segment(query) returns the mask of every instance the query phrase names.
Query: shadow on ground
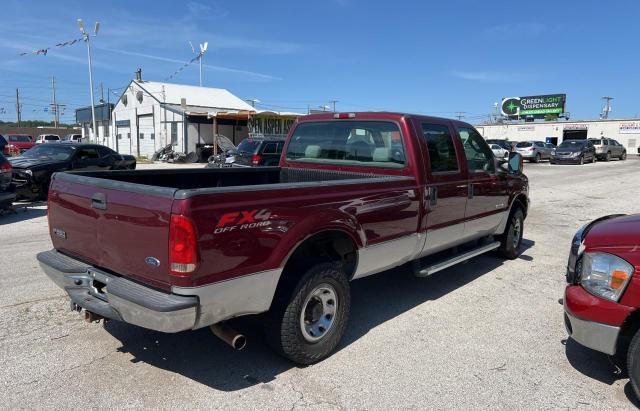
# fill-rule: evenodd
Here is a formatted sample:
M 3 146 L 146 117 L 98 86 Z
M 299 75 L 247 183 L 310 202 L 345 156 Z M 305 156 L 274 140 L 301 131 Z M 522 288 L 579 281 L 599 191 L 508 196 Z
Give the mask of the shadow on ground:
M 248 340 L 247 348 L 239 352 L 232 349 L 211 334 L 208 328 L 174 334 L 165 334 L 147 330 L 115 321 L 106 324 L 105 329 L 122 343 L 119 351 L 131 354 L 134 362 L 142 362 L 174 372 L 218 390 L 229 391 L 239 390 L 261 383 L 266 390 L 272 388 L 267 384 L 280 374 L 296 365 L 280 357 L 269 349 L 262 335 L 260 316 L 235 319 L 234 327 L 244 333 Z M 340 350 L 367 334 L 369 330 L 382 324 L 425 302 L 436 300 L 455 290 L 465 286 L 502 265 L 505 261 L 489 253 L 473 259 L 471 263 L 460 264 L 425 278 L 416 278 L 408 265 L 352 282 L 352 309 L 347 331 L 338 348 Z M 533 245 L 533 241 L 525 241 L 522 246 L 524 251 Z
M 0 225 L 16 223 L 35 218 L 46 216 L 47 212 L 46 206 L 46 202 L 42 203 L 38 201 L 33 203 L 14 203 L 13 210 L 5 211 L 0 212 Z

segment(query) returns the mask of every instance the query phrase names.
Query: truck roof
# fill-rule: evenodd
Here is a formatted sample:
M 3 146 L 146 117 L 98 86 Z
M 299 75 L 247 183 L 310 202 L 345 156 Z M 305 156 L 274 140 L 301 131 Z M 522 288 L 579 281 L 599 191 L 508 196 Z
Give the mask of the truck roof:
M 316 113 L 302 116 L 297 119 L 298 122 L 341 119 L 350 119 L 385 120 L 399 120 L 402 118 L 409 118 L 414 117 L 428 120 L 430 119 L 438 121 L 450 121 L 458 125 L 471 126 L 470 124 L 454 119 L 432 116 L 420 114 L 382 111 L 370 111 L 364 112 L 349 111 L 345 112 L 336 112 Z

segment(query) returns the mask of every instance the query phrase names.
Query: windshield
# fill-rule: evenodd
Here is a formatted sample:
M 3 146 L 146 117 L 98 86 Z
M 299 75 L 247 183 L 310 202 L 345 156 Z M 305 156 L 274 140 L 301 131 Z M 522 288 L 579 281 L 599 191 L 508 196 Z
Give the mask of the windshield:
M 38 145 L 26 151 L 22 155 L 22 157 L 44 160 L 66 161 L 72 156 L 76 148 L 72 146 L 68 146 L 64 144 L 51 145 L 47 144 L 45 145 Z
M 405 154 L 400 131 L 395 123 L 384 121 L 319 121 L 317 122 L 306 122 L 297 126 L 288 146 L 286 156 L 286 160 L 317 163 L 359 166 L 395 168 L 402 168 L 405 164 Z
M 584 147 L 587 143 L 587 140 L 566 140 L 561 143 L 558 147 L 559 148 L 580 148 Z
M 260 144 L 261 140 L 248 139 L 246 139 L 241 142 L 237 148 L 237 152 L 245 154 L 250 154 L 254 153 Z
M 10 142 L 23 142 L 30 143 L 31 141 L 31 137 L 24 135 L 9 135 L 8 137 Z
M 532 145 L 532 143 L 530 142 L 519 142 L 521 143 L 517 143 L 516 146 L 518 148 L 522 148 L 531 147 Z

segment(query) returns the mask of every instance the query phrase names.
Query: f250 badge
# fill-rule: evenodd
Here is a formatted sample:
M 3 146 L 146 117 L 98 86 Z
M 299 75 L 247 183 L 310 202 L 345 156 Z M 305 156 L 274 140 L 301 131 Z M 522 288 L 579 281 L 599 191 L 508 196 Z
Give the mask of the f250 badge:
M 239 211 L 226 213 L 221 216 L 213 233 L 216 234 L 238 230 L 242 230 L 266 226 L 270 224 L 268 220 L 271 215 L 271 211 L 267 209 L 263 209 L 259 210 Z

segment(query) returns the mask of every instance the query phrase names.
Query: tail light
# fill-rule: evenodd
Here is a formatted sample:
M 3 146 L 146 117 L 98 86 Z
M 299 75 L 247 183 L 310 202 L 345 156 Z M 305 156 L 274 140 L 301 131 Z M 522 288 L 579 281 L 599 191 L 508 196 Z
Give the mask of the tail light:
M 253 165 L 259 165 L 262 160 L 262 156 L 257 154 L 256 154 L 252 156 L 251 161 Z
M 182 215 L 171 214 L 169 233 L 169 270 L 171 274 L 179 276 L 186 276 L 194 272 L 197 266 L 198 259 L 197 238 L 195 228 L 192 220 Z
M 10 173 L 12 170 L 12 166 L 10 162 L 6 161 L 5 163 L 0 164 L 0 173 Z

